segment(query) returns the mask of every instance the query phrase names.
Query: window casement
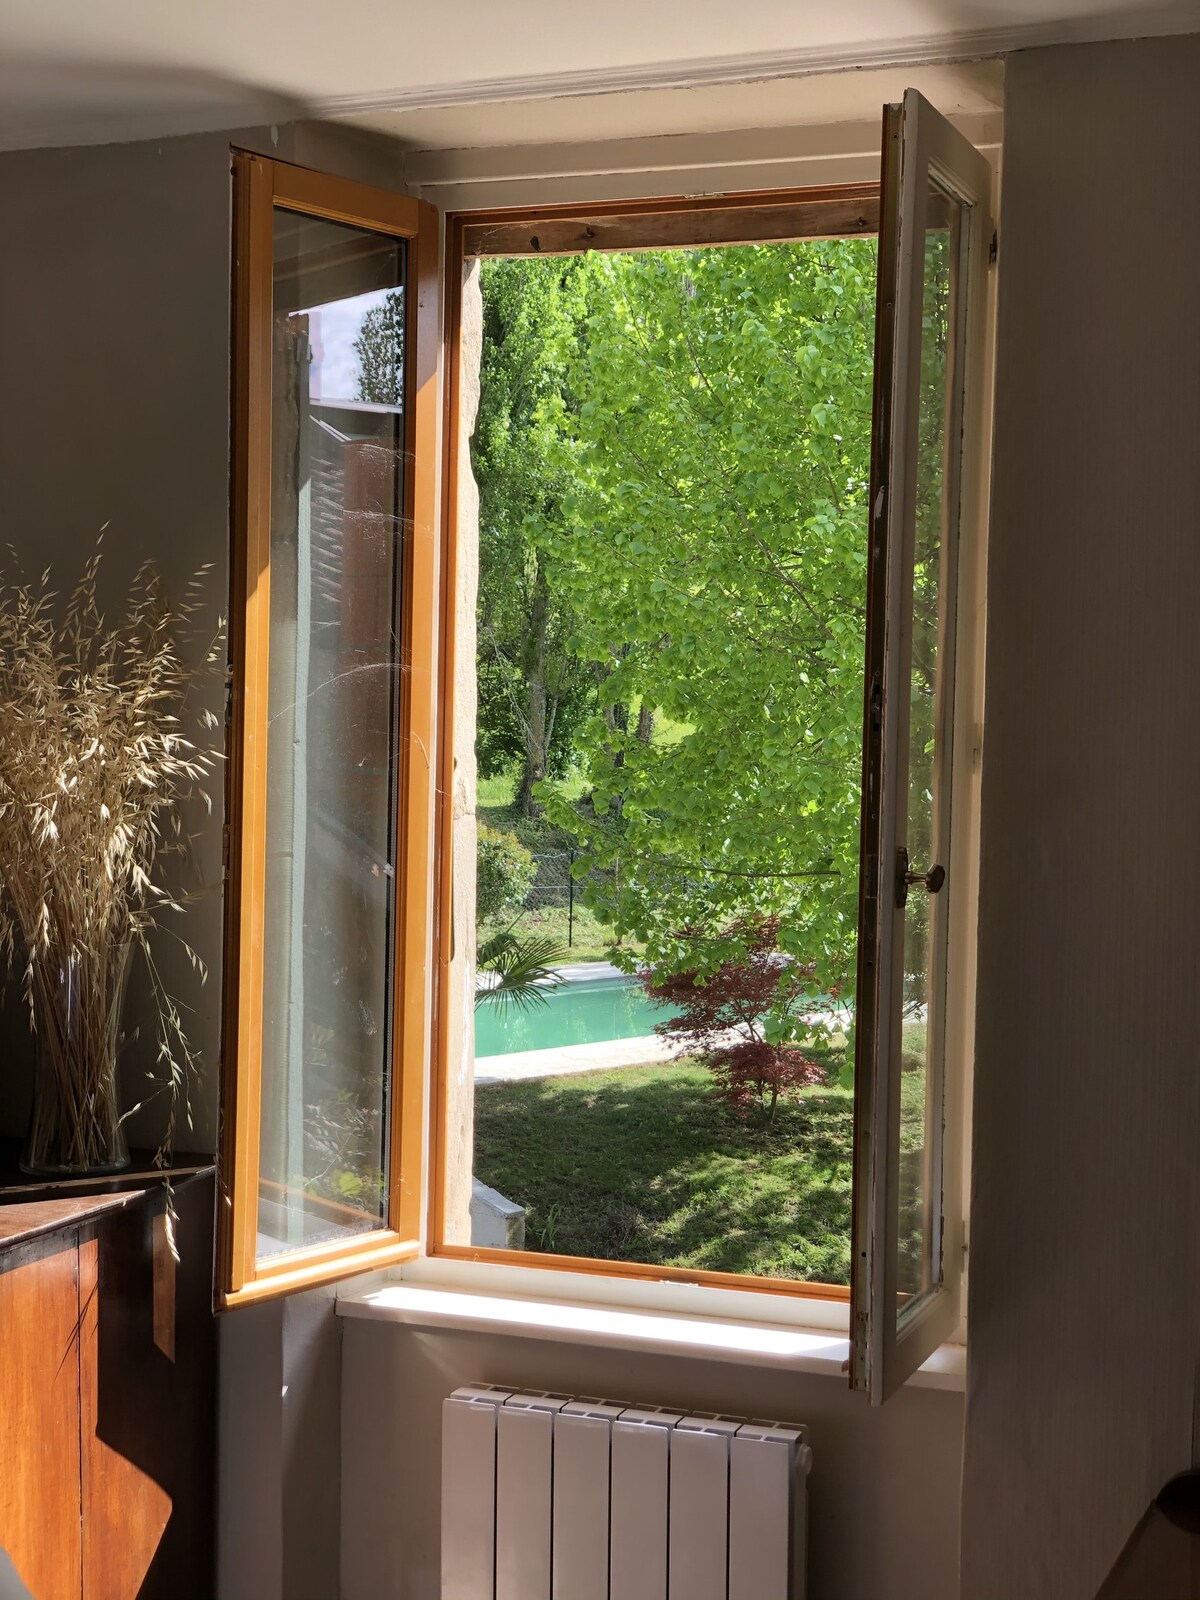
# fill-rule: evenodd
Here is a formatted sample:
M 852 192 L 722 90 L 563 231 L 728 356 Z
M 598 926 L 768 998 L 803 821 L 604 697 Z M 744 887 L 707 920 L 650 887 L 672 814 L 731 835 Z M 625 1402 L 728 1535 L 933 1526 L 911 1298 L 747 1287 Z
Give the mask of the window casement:
M 221 1231 L 224 1303 L 253 1299 L 408 1259 L 421 1250 L 425 1099 L 431 1028 L 436 622 L 439 606 L 437 503 L 438 354 L 437 215 L 427 204 L 235 151 L 233 524 Z
M 956 646 L 961 612 L 975 613 L 983 475 L 978 471 L 990 184 L 988 165 L 913 91 L 885 112 L 883 183 L 801 193 L 458 215 L 446 222 L 446 373 L 440 373 L 437 214 L 426 205 L 240 152 L 235 158 L 233 683 L 229 773 L 228 932 L 222 1169 L 223 1303 L 230 1305 L 425 1255 L 705 1283 L 851 1301 L 851 1384 L 881 1401 L 953 1330 L 959 1318 L 962 1198 L 961 1085 L 969 1057 L 973 928 L 973 799 L 974 669 Z M 868 566 L 851 1285 L 847 1288 L 469 1247 L 450 1241 L 444 1213 L 451 1084 L 450 1017 L 467 1009 L 453 927 L 454 635 L 461 358 L 458 310 L 463 258 L 852 235 L 880 236 Z M 925 1024 L 920 1073 L 900 1053 L 905 1018 Z
M 978 548 L 963 562 L 962 540 L 982 527 L 984 483 L 977 460 L 990 224 L 990 170 L 983 158 L 914 90 L 885 110 L 870 503 L 856 1038 L 851 1384 L 880 1403 L 958 1326 L 964 1242 L 962 1098 L 970 1033 L 974 865 L 968 803 L 955 804 L 955 791 L 971 787 L 975 722 L 959 666 L 960 618 L 978 567 Z M 901 1048 L 905 1017 L 924 1020 L 924 1049 L 909 1071 Z M 959 960 L 950 974 L 951 942 Z

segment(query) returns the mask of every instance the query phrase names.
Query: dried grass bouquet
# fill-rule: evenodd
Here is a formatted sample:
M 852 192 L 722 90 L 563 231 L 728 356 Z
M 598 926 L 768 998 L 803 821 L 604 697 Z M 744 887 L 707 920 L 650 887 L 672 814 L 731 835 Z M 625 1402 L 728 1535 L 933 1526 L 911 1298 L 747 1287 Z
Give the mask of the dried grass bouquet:
M 100 612 L 97 590 L 101 553 L 99 543 L 64 609 L 49 588 L 48 570 L 36 584 L 9 580 L 0 587 L 0 958 L 20 968 L 36 1042 L 34 1102 L 23 1167 L 32 1173 L 117 1171 L 129 1161 L 115 1071 L 130 954 L 139 950 L 147 965 L 157 1014 L 157 1059 L 152 1093 L 171 1096 L 164 1150 L 169 1147 L 195 1064 L 178 1004 L 164 990 L 149 940 L 161 914 L 184 908 L 156 877 L 164 854 L 186 849 L 181 820 L 185 802 L 197 794 L 211 811 L 205 785 L 217 757 L 185 736 L 188 721 L 212 731 L 218 719 L 188 704 L 199 678 L 219 667 L 219 632 L 198 665 L 192 663 L 204 568 L 194 576 L 179 607 L 168 606 L 154 566 L 145 564 L 133 579 L 123 619 L 110 626 Z M 191 963 L 203 982 L 204 965 L 185 942 Z

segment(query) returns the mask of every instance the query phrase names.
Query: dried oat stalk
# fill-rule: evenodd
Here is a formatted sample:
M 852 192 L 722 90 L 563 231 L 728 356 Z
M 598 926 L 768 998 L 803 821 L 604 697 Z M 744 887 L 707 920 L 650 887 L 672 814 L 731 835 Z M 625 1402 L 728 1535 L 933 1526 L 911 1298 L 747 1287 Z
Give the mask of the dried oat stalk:
M 192 705 L 199 679 L 220 668 L 220 629 L 206 650 L 195 650 L 205 567 L 192 578 L 181 605 L 169 606 L 154 566 L 144 564 L 130 586 L 124 617 L 110 625 L 100 611 L 97 588 L 101 551 L 99 543 L 66 605 L 51 591 L 48 571 L 35 583 L 18 578 L 0 582 L 0 959 L 19 969 L 42 1060 L 55 1075 L 66 1160 L 80 1167 L 95 1166 L 107 1133 L 94 1109 L 103 1101 L 101 1074 L 111 1070 L 117 968 L 131 949 L 145 960 L 157 1006 L 157 1057 L 151 1094 L 168 1094 L 170 1106 L 161 1159 L 166 1159 L 196 1065 L 178 1002 L 163 987 L 149 937 L 165 915 L 182 912 L 184 903 L 161 883 L 164 857 L 188 849 L 181 821 L 186 804 L 197 795 L 211 812 L 207 781 L 214 770 L 216 717 Z M 71 1027 L 63 1028 L 56 996 L 68 972 L 78 993 Z M 205 967 L 186 941 L 181 941 L 202 982 Z

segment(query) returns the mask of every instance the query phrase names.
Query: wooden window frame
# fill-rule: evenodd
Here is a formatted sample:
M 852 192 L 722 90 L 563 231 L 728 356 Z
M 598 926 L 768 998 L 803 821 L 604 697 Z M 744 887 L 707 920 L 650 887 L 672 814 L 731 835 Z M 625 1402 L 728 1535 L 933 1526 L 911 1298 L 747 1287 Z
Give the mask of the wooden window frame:
M 431 1102 L 428 1257 L 581 1274 L 593 1277 L 675 1282 L 798 1299 L 850 1302 L 850 1286 L 452 1243 L 445 1240 L 446 1136 L 450 1087 L 450 1019 L 455 999 L 451 987 L 452 814 L 449 799 L 453 791 L 456 643 L 452 622 L 455 591 L 459 468 L 467 443 L 461 434 L 461 305 L 464 271 L 469 261 L 491 257 L 732 245 L 878 235 L 880 221 L 880 183 L 868 182 L 722 195 L 474 210 L 447 214 L 445 230 L 446 355 L 444 445 L 444 639 L 441 682 L 441 812 L 439 818 L 439 934 L 434 1085 Z
M 461 437 L 461 304 L 465 262 L 478 257 L 695 247 L 881 234 L 881 187 L 876 182 L 735 194 L 460 211 L 446 216 L 442 320 L 438 211 L 423 202 L 315 173 L 248 152 L 234 151 L 231 689 L 227 773 L 225 998 L 217 1303 L 225 1308 L 419 1258 L 587 1275 L 595 1279 L 675 1282 L 805 1301 L 853 1302 L 851 1287 L 448 1243 L 445 1238 L 450 1023 L 457 997 L 450 984 L 454 939 L 452 896 L 458 481 L 466 441 Z M 266 691 L 270 567 L 272 213 L 277 206 L 408 240 L 403 615 L 404 696 L 398 805 L 388 1226 L 259 1262 L 256 1251 L 260 1134 Z
M 226 792 L 226 916 L 217 1303 L 222 1307 L 267 1298 L 411 1259 L 421 1252 L 429 1049 L 432 1027 L 432 943 L 437 634 L 440 596 L 438 495 L 439 355 L 438 212 L 426 203 L 234 149 L 230 690 Z M 395 960 L 390 995 L 393 1020 L 389 1116 L 388 1225 L 259 1261 L 256 1242 L 260 1181 L 262 1036 L 271 485 L 273 214 L 282 208 L 407 241 L 405 444 L 400 659 L 402 666 L 394 919 Z

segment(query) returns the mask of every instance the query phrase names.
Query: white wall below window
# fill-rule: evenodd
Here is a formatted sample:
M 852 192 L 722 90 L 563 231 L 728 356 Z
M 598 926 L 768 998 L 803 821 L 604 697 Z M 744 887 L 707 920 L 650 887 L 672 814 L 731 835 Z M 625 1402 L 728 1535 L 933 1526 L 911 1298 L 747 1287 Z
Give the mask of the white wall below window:
M 441 1404 L 455 1387 L 477 1381 L 710 1412 L 807 1423 L 815 1456 L 810 1477 L 809 1586 L 815 1600 L 953 1600 L 958 1593 L 958 1509 L 962 1430 L 962 1396 L 946 1391 L 906 1388 L 884 1408 L 873 1410 L 836 1378 L 715 1362 L 462 1331 L 418 1331 L 383 1322 L 343 1319 L 342 1376 L 342 1600 L 439 1600 Z

